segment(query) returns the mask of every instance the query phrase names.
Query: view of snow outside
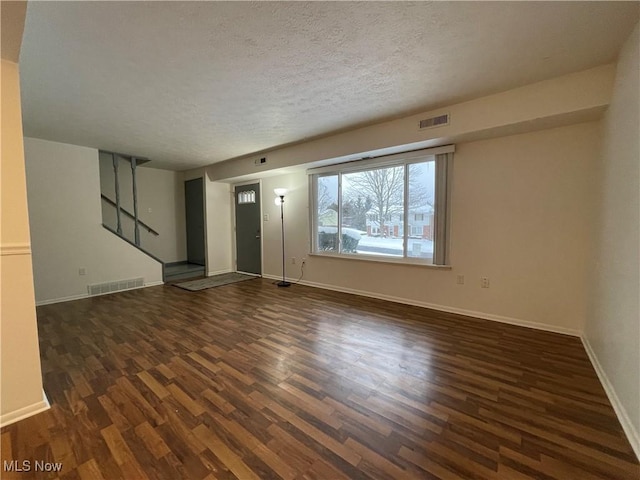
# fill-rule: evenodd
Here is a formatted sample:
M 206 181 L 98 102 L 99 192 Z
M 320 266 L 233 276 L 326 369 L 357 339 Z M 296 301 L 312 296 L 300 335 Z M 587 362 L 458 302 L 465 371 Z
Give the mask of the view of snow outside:
M 405 166 L 396 166 L 343 174 L 340 211 L 343 253 L 404 257 Z M 432 223 L 434 209 L 435 171 L 435 162 L 430 161 L 408 165 L 408 220 L 407 257 L 428 259 L 432 258 L 434 249 Z M 317 229 L 319 250 L 337 252 L 338 190 L 338 174 L 317 177 Z M 356 249 L 351 251 L 346 245 Z
M 358 241 L 356 253 L 363 254 L 394 256 L 403 257 L 403 238 L 388 238 L 368 236 L 366 231 L 360 231 L 348 228 L 342 228 L 342 234 L 354 239 Z M 433 241 L 420 239 L 408 238 L 408 256 L 420 258 L 432 258 L 433 254 Z M 337 234 L 337 227 L 325 226 L 319 226 L 318 233 Z

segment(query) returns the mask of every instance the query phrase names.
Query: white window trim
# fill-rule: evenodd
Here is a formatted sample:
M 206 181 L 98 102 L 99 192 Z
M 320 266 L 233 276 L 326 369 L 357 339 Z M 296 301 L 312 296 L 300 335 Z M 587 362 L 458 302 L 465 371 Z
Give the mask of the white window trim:
M 317 181 L 313 180 L 320 177 L 338 175 L 338 205 L 341 205 L 342 187 L 342 173 L 359 172 L 385 167 L 398 166 L 402 165 L 406 167 L 411 164 L 423 162 L 425 157 L 436 157 L 436 155 L 455 152 L 455 145 L 447 145 L 439 147 L 419 150 L 373 158 L 359 160 L 315 168 L 307 170 L 309 185 L 310 225 L 310 250 L 309 255 L 321 257 L 328 257 L 377 262 L 412 265 L 442 269 L 451 269 L 448 253 L 451 182 L 451 164 L 446 175 L 445 196 L 446 200 L 444 213 L 447 218 L 446 227 L 446 232 L 442 234 L 440 241 L 444 240 L 446 251 L 445 264 L 434 264 L 436 251 L 430 259 L 406 256 L 399 257 L 393 256 L 340 253 L 342 240 L 338 234 L 338 252 L 326 252 L 317 250 L 317 213 L 316 209 L 317 191 Z M 404 226 L 403 235 L 407 232 L 408 216 L 408 209 L 404 209 Z M 405 179 L 404 186 L 406 199 L 408 192 L 407 170 L 405 167 Z M 341 219 L 341 208 L 338 208 L 338 231 L 340 231 Z M 436 170 L 436 184 L 438 181 Z
M 349 254 L 345 253 L 341 254 L 330 252 L 310 252 L 309 255 L 315 257 L 325 257 L 341 259 L 371 262 L 417 266 L 425 268 L 431 268 L 445 270 L 449 270 L 453 267 L 449 264 L 445 265 L 437 265 L 419 258 L 413 257 L 398 257 L 378 255 L 356 254 Z
M 348 173 L 354 171 L 363 171 L 388 166 L 398 165 L 406 163 L 416 163 L 426 156 L 433 156 L 444 153 L 455 153 L 455 145 L 446 145 L 446 146 L 417 150 L 391 155 L 364 159 L 315 168 L 306 170 L 308 175 L 325 174 Z

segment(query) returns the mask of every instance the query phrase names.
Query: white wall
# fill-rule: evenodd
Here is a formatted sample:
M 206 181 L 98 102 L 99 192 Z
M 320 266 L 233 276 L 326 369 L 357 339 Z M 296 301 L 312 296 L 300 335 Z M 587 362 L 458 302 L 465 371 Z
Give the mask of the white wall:
M 0 424 L 4 425 L 49 408 L 43 396 L 32 268 L 32 259 L 29 232 L 19 82 L 19 65 L 2 59 L 1 69 L 1 162 L 2 170 L 0 192 L 1 215 L 0 256 L 0 295 L 2 299 L 0 321 Z M 6 14 L 2 4 L 2 15 Z
M 162 282 L 162 269 L 160 264 L 102 227 L 101 220 L 100 187 L 98 151 L 94 149 L 30 138 L 25 138 L 25 157 L 27 173 L 27 183 L 36 301 L 43 302 L 84 297 L 87 293 L 87 285 L 139 277 L 143 277 L 146 285 Z M 86 275 L 79 275 L 79 268 L 86 268 Z
M 346 161 L 441 145 L 503 136 L 599 119 L 608 105 L 615 72 L 613 65 L 605 65 L 588 70 L 570 74 L 462 103 L 362 128 L 211 165 L 207 170 L 211 180 L 225 180 L 249 175 L 262 176 L 271 170 L 316 162 L 320 164 L 325 162 Z M 449 112 L 451 120 L 449 125 L 431 129 L 419 130 L 419 120 Z M 265 165 L 255 165 L 255 158 L 266 157 L 267 161 Z
M 205 168 L 184 171 L 184 181 L 200 178 L 204 178 L 205 215 L 206 272 L 207 276 L 230 272 L 234 270 L 232 241 L 233 237 L 232 203 L 233 199 L 231 187 L 228 183 L 211 181 Z
M 604 120 L 604 130 L 602 160 L 598 172 L 599 183 L 594 212 L 597 222 L 595 254 L 593 258 L 591 300 L 585 332 L 587 341 L 593 352 L 620 418 L 640 458 L 640 275 L 639 271 L 640 259 L 640 178 L 639 174 L 640 150 L 640 97 L 639 29 L 637 25 L 620 54 L 611 104 Z
M 264 251 L 265 275 L 281 275 L 280 228 L 278 208 L 273 204 L 271 191 L 278 186 L 291 189 L 285 203 L 287 260 L 287 276 L 295 280 L 300 274 L 299 266 L 301 257 L 307 257 L 304 279 L 315 284 L 459 312 L 576 334 L 583 330 L 587 301 L 588 264 L 590 256 L 593 207 L 594 171 L 600 148 L 600 122 L 589 123 L 456 145 L 452 190 L 451 269 L 445 269 L 309 256 L 308 179 L 304 172 L 263 179 L 263 207 L 271 220 L 264 223 Z M 479 288 L 481 276 L 490 276 L 490 289 Z M 465 275 L 465 285 L 456 285 L 457 274 Z M 297 265 L 291 265 L 291 257 L 297 257 Z
M 141 219 L 159 233 L 159 236 L 148 235 L 148 241 L 143 245 L 165 262 L 186 261 L 186 235 L 183 173 L 146 167 L 142 166 L 137 169 L 138 207 Z
M 306 256 L 309 252 L 307 182 L 305 174 L 292 173 L 297 169 L 329 162 L 352 160 L 367 155 L 388 153 L 453 142 L 457 145 L 454 183 L 451 270 L 313 257 L 307 260 L 306 279 L 316 284 L 420 304 L 498 320 L 510 321 L 579 335 L 583 331 L 586 312 L 586 292 L 593 209 L 594 170 L 600 145 L 600 120 L 610 100 L 615 70 L 612 64 L 591 69 L 432 111 L 262 153 L 268 164 L 256 167 L 253 155 L 212 165 L 206 170 L 211 179 L 231 181 L 262 179 L 264 212 L 277 219 L 277 211 L 269 194 L 276 185 L 294 189 L 285 209 L 294 219 L 289 223 L 287 264 L 290 278 L 299 276 L 298 267 L 291 267 L 290 258 Z M 264 272 L 268 275 L 280 275 L 279 232 L 275 221 L 265 223 Z M 418 119 L 445 112 L 451 115 L 451 125 L 425 131 L 417 130 Z M 479 289 L 480 276 L 489 276 L 492 288 Z M 466 285 L 458 286 L 454 280 L 459 273 L 467 277 Z M 278 169 L 287 171 L 287 175 L 277 175 Z
M 165 262 L 186 261 L 186 236 L 183 173 L 159 169 L 149 168 L 144 166 L 136 168 L 136 177 L 139 219 L 159 233 L 158 237 L 150 233 L 140 225 L 141 246 Z M 133 214 L 132 177 L 130 163 L 120 158 L 119 176 L 121 207 Z M 111 155 L 100 153 L 100 177 L 102 190 L 111 200 L 115 201 L 115 186 Z M 107 219 L 107 224 L 115 228 L 116 222 L 115 208 L 102 202 L 103 218 Z M 129 239 L 134 240 L 134 221 L 122 214 L 121 221 L 124 233 Z
M 207 215 L 206 223 L 207 233 L 207 276 L 232 271 L 232 195 L 229 183 L 213 182 L 207 179 L 205 183 L 206 207 L 206 212 L 214 212 L 210 215 Z

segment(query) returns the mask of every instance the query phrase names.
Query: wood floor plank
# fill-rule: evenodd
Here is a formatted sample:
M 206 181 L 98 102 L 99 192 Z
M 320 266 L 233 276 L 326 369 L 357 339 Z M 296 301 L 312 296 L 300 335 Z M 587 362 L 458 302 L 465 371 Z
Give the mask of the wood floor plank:
M 258 444 L 253 450 L 257 457 L 261 459 L 266 464 L 277 474 L 284 480 L 292 480 L 297 476 L 299 472 L 266 446 L 262 444 Z
M 229 414 L 236 408 L 224 398 L 217 393 L 210 389 L 207 389 L 202 392 L 202 397 L 206 399 L 214 405 L 221 411 L 225 414 Z
M 105 479 L 100 470 L 98 464 L 93 458 L 78 466 L 78 473 L 81 479 L 82 480 L 105 480 Z
M 120 432 L 115 425 L 113 425 L 102 430 L 101 433 L 111 452 L 114 459 L 122 471 L 125 478 L 134 478 L 147 479 L 148 477 L 143 471 L 129 447 L 123 438 Z
M 457 473 L 440 464 L 427 456 L 409 449 L 403 446 L 399 452 L 399 457 L 406 459 L 415 465 L 439 479 L 464 480 L 466 479 Z
M 325 397 L 323 401 L 334 408 L 338 413 L 338 419 L 341 415 L 350 419 L 355 422 L 370 428 L 384 436 L 388 436 L 393 430 L 391 426 L 377 418 L 373 418 L 357 411 L 348 405 L 337 401 L 330 397 Z
M 33 472 L 2 472 L 2 479 L 119 480 L 222 480 L 269 479 L 302 480 L 378 479 L 623 480 L 640 478 L 640 467 L 579 338 L 302 286 L 279 289 L 266 279 L 253 280 L 193 293 L 166 285 L 37 307 L 44 388 L 52 405 L 50 410 L 2 428 L 0 461 L 41 460 L 64 463 L 62 473 L 44 477 Z
M 323 459 L 319 458 L 311 464 L 311 466 L 305 471 L 303 475 L 298 477 L 305 480 L 324 480 L 328 479 L 335 480 L 352 480 L 354 479 L 347 476 L 325 461 Z
M 233 452 L 215 433 L 204 425 L 200 425 L 193 430 L 194 435 L 230 469 L 239 479 L 254 480 L 260 480 L 260 477 L 253 472 L 243 461 L 240 457 Z
M 253 453 L 276 473 L 281 477 L 287 479 L 293 479 L 299 472 L 291 467 L 274 452 L 272 451 L 258 439 L 236 422 L 228 420 L 216 413 L 212 413 L 211 416 L 217 424 L 221 426 L 240 443 L 250 449 Z
M 314 455 L 312 451 L 309 455 L 305 455 L 303 452 L 306 448 L 300 441 L 296 444 L 286 442 L 276 436 L 268 442 L 267 447 L 282 459 L 295 471 L 302 472 L 308 470 L 315 460 L 321 458 L 317 455 Z M 293 437 L 289 438 L 297 442 Z
M 69 440 L 67 435 L 62 431 L 56 432 L 51 436 L 50 443 L 51 449 L 55 462 L 59 462 L 63 464 L 65 469 L 65 473 L 77 467 L 77 461 Z
M 190 414 L 194 416 L 198 416 L 205 412 L 204 408 L 193 399 L 178 386 L 174 384 L 167 385 L 167 389 L 176 400 L 188 410 Z
M 162 438 L 157 433 L 153 427 L 147 422 L 146 422 L 134 428 L 136 433 L 142 440 L 147 447 L 147 448 L 157 460 L 167 455 L 171 451 Z
M 265 406 L 312 439 L 321 445 L 334 453 L 352 465 L 356 467 L 361 459 L 360 456 L 344 445 L 296 415 L 296 414 L 288 410 L 276 402 L 267 399 L 262 396 Z
M 212 362 L 206 359 L 197 353 L 193 352 L 188 354 L 189 357 L 210 371 L 216 373 L 220 371 L 220 367 L 219 367 Z
M 165 387 L 152 376 L 147 370 L 137 373 L 137 375 L 153 393 L 161 399 L 165 398 L 171 394 Z
M 392 478 L 400 480 L 405 479 L 409 480 L 415 478 L 416 473 L 407 471 L 358 442 L 349 437 L 345 443 L 345 445 L 361 456 L 363 460 L 368 462 L 377 469 L 387 474 Z

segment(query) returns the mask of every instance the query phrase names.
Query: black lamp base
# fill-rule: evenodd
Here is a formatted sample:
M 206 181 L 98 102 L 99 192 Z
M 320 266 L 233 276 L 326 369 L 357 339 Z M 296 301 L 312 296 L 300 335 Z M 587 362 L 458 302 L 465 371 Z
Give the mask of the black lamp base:
M 287 287 L 291 286 L 291 282 L 281 281 L 277 283 L 278 288 L 279 287 Z

